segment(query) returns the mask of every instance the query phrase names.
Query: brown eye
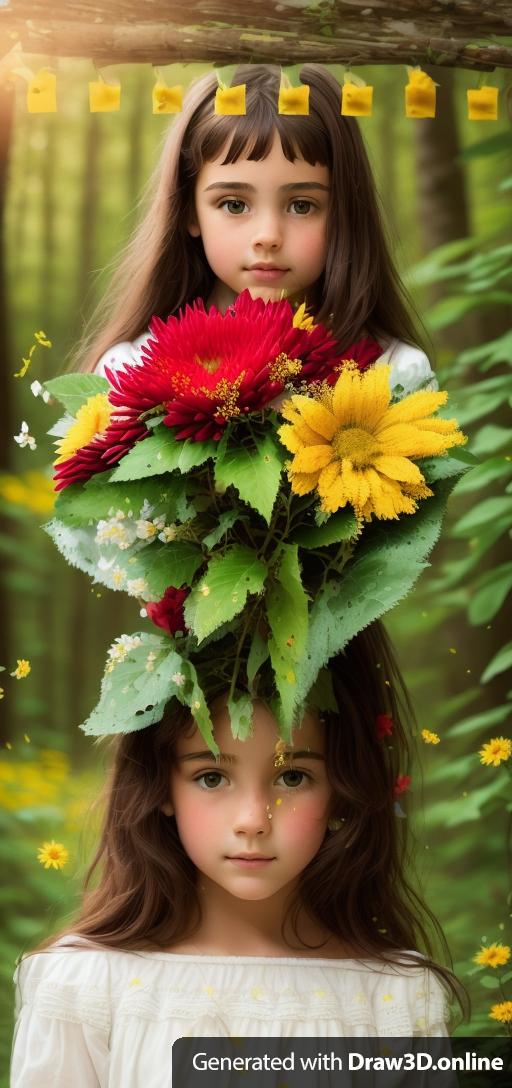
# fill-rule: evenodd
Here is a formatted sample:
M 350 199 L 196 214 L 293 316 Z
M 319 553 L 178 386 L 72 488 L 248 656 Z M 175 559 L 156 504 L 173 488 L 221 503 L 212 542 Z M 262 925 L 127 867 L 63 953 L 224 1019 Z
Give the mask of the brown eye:
M 291 769 L 282 773 L 281 778 L 292 777 L 293 779 L 295 775 L 295 781 L 284 783 L 288 786 L 296 788 L 300 788 L 304 784 L 304 780 L 311 778 L 305 772 L 293 769 Z M 297 776 L 300 779 L 297 782 Z
M 212 772 L 206 772 L 199 776 L 193 781 L 200 782 L 204 781 L 206 783 L 202 788 L 208 789 L 213 789 L 218 785 L 220 780 L 224 777 L 220 772 Z M 211 782 L 212 779 L 216 781 Z

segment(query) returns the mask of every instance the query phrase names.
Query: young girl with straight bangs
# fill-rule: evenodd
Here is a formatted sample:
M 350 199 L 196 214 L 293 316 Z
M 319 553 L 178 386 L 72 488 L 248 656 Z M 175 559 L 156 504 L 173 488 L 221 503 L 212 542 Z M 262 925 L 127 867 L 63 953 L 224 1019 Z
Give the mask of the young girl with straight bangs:
M 194 717 L 173 698 L 159 724 L 115 738 L 100 844 L 87 875 L 82 909 L 66 928 L 23 959 L 16 972 L 17 1016 L 12 1064 L 12 1088 L 98 1088 L 165 1088 L 171 1084 L 171 1045 L 181 1036 L 412 1036 L 449 1034 L 449 994 L 465 1009 L 462 989 L 450 970 L 436 963 L 436 950 L 450 962 L 439 924 L 425 905 L 415 883 L 407 801 L 414 714 L 385 629 L 379 619 L 361 631 L 328 664 L 336 708 L 319 713 L 311 703 L 285 746 L 268 700 L 258 697 L 252 703 L 252 729 L 246 740 L 233 737 L 224 691 L 206 692 L 220 757 L 207 750 Z M 215 115 L 216 74 L 193 83 L 167 137 L 158 167 L 147 188 L 150 206 L 121 260 L 110 291 L 73 360 L 74 370 L 97 371 L 138 362 L 152 315 L 167 319 L 198 299 L 222 312 L 247 288 L 253 298 L 301 303 L 347 347 L 363 336 L 377 340 L 391 369 L 391 386 L 436 388 L 436 382 L 387 248 L 370 167 L 356 120 L 340 115 L 340 86 L 320 65 L 304 65 L 300 79 L 310 86 L 310 116 L 280 116 L 277 111 L 280 69 L 258 65 L 238 68 L 233 84 L 246 83 L 246 116 Z M 204 651 L 222 653 L 222 640 Z
M 413 855 L 405 795 L 396 803 L 397 772 L 410 769 L 413 712 L 384 626 L 378 621 L 356 636 L 329 666 L 339 711 L 321 714 L 308 711 L 282 761 L 275 758 L 277 725 L 265 703 L 254 702 L 253 735 L 244 742 L 233 739 L 222 695 L 212 702 L 214 736 L 226 760 L 207 755 L 199 730 L 184 709 L 168 713 L 159 724 L 115 739 L 100 843 L 88 873 L 82 910 L 66 929 L 23 959 L 17 970 L 17 1018 L 12 1067 L 14 1088 L 79 1084 L 84 1087 L 171 1085 L 171 1044 L 185 1036 L 283 1037 L 436 1036 L 449 1034 L 449 992 L 464 1006 L 463 988 L 448 969 L 433 961 L 433 937 L 450 958 L 441 928 L 413 885 Z

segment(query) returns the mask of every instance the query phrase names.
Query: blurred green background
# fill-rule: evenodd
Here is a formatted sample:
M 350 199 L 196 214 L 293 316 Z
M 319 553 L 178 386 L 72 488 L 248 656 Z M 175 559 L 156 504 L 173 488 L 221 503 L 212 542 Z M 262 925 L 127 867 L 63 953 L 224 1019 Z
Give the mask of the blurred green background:
M 466 89 L 478 85 L 477 73 L 429 68 L 438 83 L 438 118 L 413 122 L 402 115 L 405 67 L 377 66 L 358 70 L 375 88 L 373 117 L 361 119 L 397 263 L 434 342 L 433 360 L 441 386 L 449 389 L 451 405 L 481 462 L 457 487 L 449 505 L 446 530 L 416 591 L 387 619 L 416 707 L 420 727 L 439 733 L 439 745 L 418 744 L 422 756 L 413 778 L 417 867 L 425 895 L 445 929 L 457 974 L 472 989 L 473 1017 L 461 1034 L 497 1034 L 508 1029 L 489 1018 L 491 1004 L 512 999 L 512 961 L 498 969 L 475 967 L 472 958 L 483 943 L 511 942 L 508 854 L 511 759 L 495 767 L 481 766 L 477 749 L 496 736 L 511 737 L 509 592 L 512 585 L 510 530 L 512 522 L 511 359 L 512 246 L 510 208 L 512 138 L 506 104 L 507 72 L 496 70 L 487 81 L 501 88 L 499 121 L 492 124 L 467 121 Z M 97 77 L 90 61 L 58 60 L 58 108 L 56 115 L 27 114 L 24 81 L 1 91 L 4 160 L 1 307 L 3 348 L 0 501 L 0 546 L 4 571 L 0 592 L 1 737 L 0 760 L 0 864 L 2 869 L 0 959 L 0 1061 L 7 1067 L 12 1027 L 12 975 L 17 956 L 53 931 L 76 907 L 100 814 L 91 810 L 103 778 L 105 758 L 77 728 L 95 703 L 108 643 L 140 621 L 134 601 L 92 589 L 86 577 L 68 567 L 39 526 L 50 516 L 52 443 L 45 435 L 60 413 L 32 396 L 29 383 L 60 374 L 90 312 L 109 283 L 109 265 L 133 229 L 138 198 L 172 118 L 151 114 L 152 67 L 128 64 L 102 70 L 122 80 L 120 113 L 90 114 L 86 82 Z M 69 849 L 69 862 L 61 871 L 45 870 L 36 858 L 40 844 L 53 838 Z M 27 376 L 14 379 L 41 329 L 53 347 L 36 346 Z M 38 448 L 21 450 L 12 439 L 26 419 Z M 32 671 L 24 680 L 10 677 L 18 659 L 29 659 Z M 188 65 L 178 79 L 186 85 L 210 66 Z

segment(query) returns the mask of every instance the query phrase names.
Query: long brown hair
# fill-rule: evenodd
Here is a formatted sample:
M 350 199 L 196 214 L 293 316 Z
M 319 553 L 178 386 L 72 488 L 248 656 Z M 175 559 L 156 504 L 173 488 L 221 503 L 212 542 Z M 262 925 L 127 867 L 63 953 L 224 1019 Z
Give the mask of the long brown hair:
M 413 844 L 409 820 L 396 814 L 393 788 L 397 775 L 409 772 L 413 752 L 414 712 L 388 636 L 380 620 L 360 632 L 329 665 L 338 711 L 322 714 L 326 732 L 326 762 L 333 796 L 331 816 L 342 819 L 341 829 L 326 836 L 318 852 L 304 870 L 282 923 L 282 938 L 288 918 L 301 948 L 307 947 L 298 935 L 298 917 L 302 910 L 342 942 L 380 960 L 418 968 L 418 957 L 406 957 L 404 950 L 420 950 L 426 957 L 424 963 L 442 975 L 465 1013 L 467 994 L 452 972 L 435 961 L 438 950 L 451 965 L 450 953 L 439 924 L 414 887 Z M 177 738 L 192 725 L 184 708 L 166 714 L 158 725 L 115 738 L 113 764 L 104 794 L 105 814 L 100 842 L 85 879 L 86 892 L 80 914 L 59 935 L 79 935 L 102 947 L 136 950 L 163 949 L 195 934 L 201 923 L 201 910 L 196 888 L 197 871 L 180 842 L 174 817 L 166 817 L 160 808 L 168 799 L 170 772 Z M 393 736 L 378 740 L 375 717 L 386 712 L 393 722 Z M 404 811 L 409 810 L 408 793 L 399 798 Z M 49 948 L 50 939 L 39 947 Z
M 301 81 L 310 86 L 310 116 L 284 116 L 276 112 L 281 70 L 273 65 L 239 65 L 232 84 L 246 84 L 246 115 L 237 116 L 215 115 L 214 98 L 218 85 L 216 73 L 207 74 L 190 85 L 181 112 L 172 123 L 163 143 L 161 156 L 144 189 L 139 204 L 147 209 L 129 242 L 110 266 L 113 271 L 111 286 L 93 312 L 70 361 L 70 368 L 92 371 L 105 351 L 119 341 L 131 341 L 144 334 L 154 313 L 164 320 L 198 297 L 207 301 L 214 284 L 214 275 L 207 262 L 201 238 L 192 237 L 187 230 L 193 214 L 195 181 L 204 162 L 216 159 L 227 142 L 230 146 L 222 163 L 235 162 L 241 155 L 259 161 L 269 154 L 275 130 L 279 133 L 284 154 L 290 162 L 299 156 L 311 164 L 321 163 L 330 169 L 332 190 L 327 231 L 329 240 L 325 269 L 305 299 L 319 321 L 329 325 L 341 346 L 347 347 L 365 331 L 377 339 L 396 338 L 424 349 L 433 361 L 434 347 L 396 271 L 387 240 L 371 169 L 357 120 L 340 114 L 340 85 L 322 65 L 308 63 L 301 68 Z

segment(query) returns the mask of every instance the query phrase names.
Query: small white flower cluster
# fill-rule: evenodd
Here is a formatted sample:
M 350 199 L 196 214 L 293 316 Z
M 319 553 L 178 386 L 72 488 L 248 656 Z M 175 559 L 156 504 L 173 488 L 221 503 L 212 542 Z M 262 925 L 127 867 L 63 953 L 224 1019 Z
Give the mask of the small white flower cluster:
M 119 549 L 124 550 L 130 547 L 135 541 L 137 537 L 136 528 L 133 521 L 133 515 L 127 514 L 123 510 L 118 510 L 115 514 L 107 519 L 100 519 L 98 522 L 95 540 L 97 544 L 114 543 Z
M 36 449 L 37 445 L 34 437 L 29 432 L 29 427 L 26 421 L 23 421 L 21 425 L 20 433 L 14 436 L 15 442 L 22 448 L 29 447 L 32 451 Z
M 112 672 L 116 665 L 123 661 L 131 650 L 136 648 L 142 644 L 142 639 L 138 636 L 125 635 L 118 636 L 109 648 L 107 656 L 106 673 Z
M 44 403 L 48 403 L 51 399 L 50 394 L 37 379 L 31 383 L 30 387 L 31 391 L 36 398 L 40 396 Z
M 112 584 L 114 589 L 120 589 L 126 577 L 126 571 L 117 565 L 114 565 L 116 562 L 115 558 L 108 559 L 104 556 L 101 556 L 97 564 L 98 570 L 105 573 L 113 568 L 111 576 L 112 578 Z
M 186 678 L 184 674 L 180 672 L 177 672 L 171 676 L 172 681 L 179 687 L 181 687 L 184 685 Z
M 129 595 L 137 597 L 143 596 L 148 590 L 147 580 L 140 576 L 139 578 L 128 580 L 127 585 L 127 591 Z
M 96 536 L 96 544 L 102 544 L 113 543 L 122 550 L 129 548 L 137 539 L 149 541 L 157 538 L 167 544 L 176 538 L 177 533 L 175 524 L 167 525 L 163 515 L 151 520 L 151 515 L 154 508 L 145 499 L 138 518 L 134 519 L 133 511 L 118 510 L 114 512 L 113 507 L 109 512 L 110 517 L 98 521 Z

